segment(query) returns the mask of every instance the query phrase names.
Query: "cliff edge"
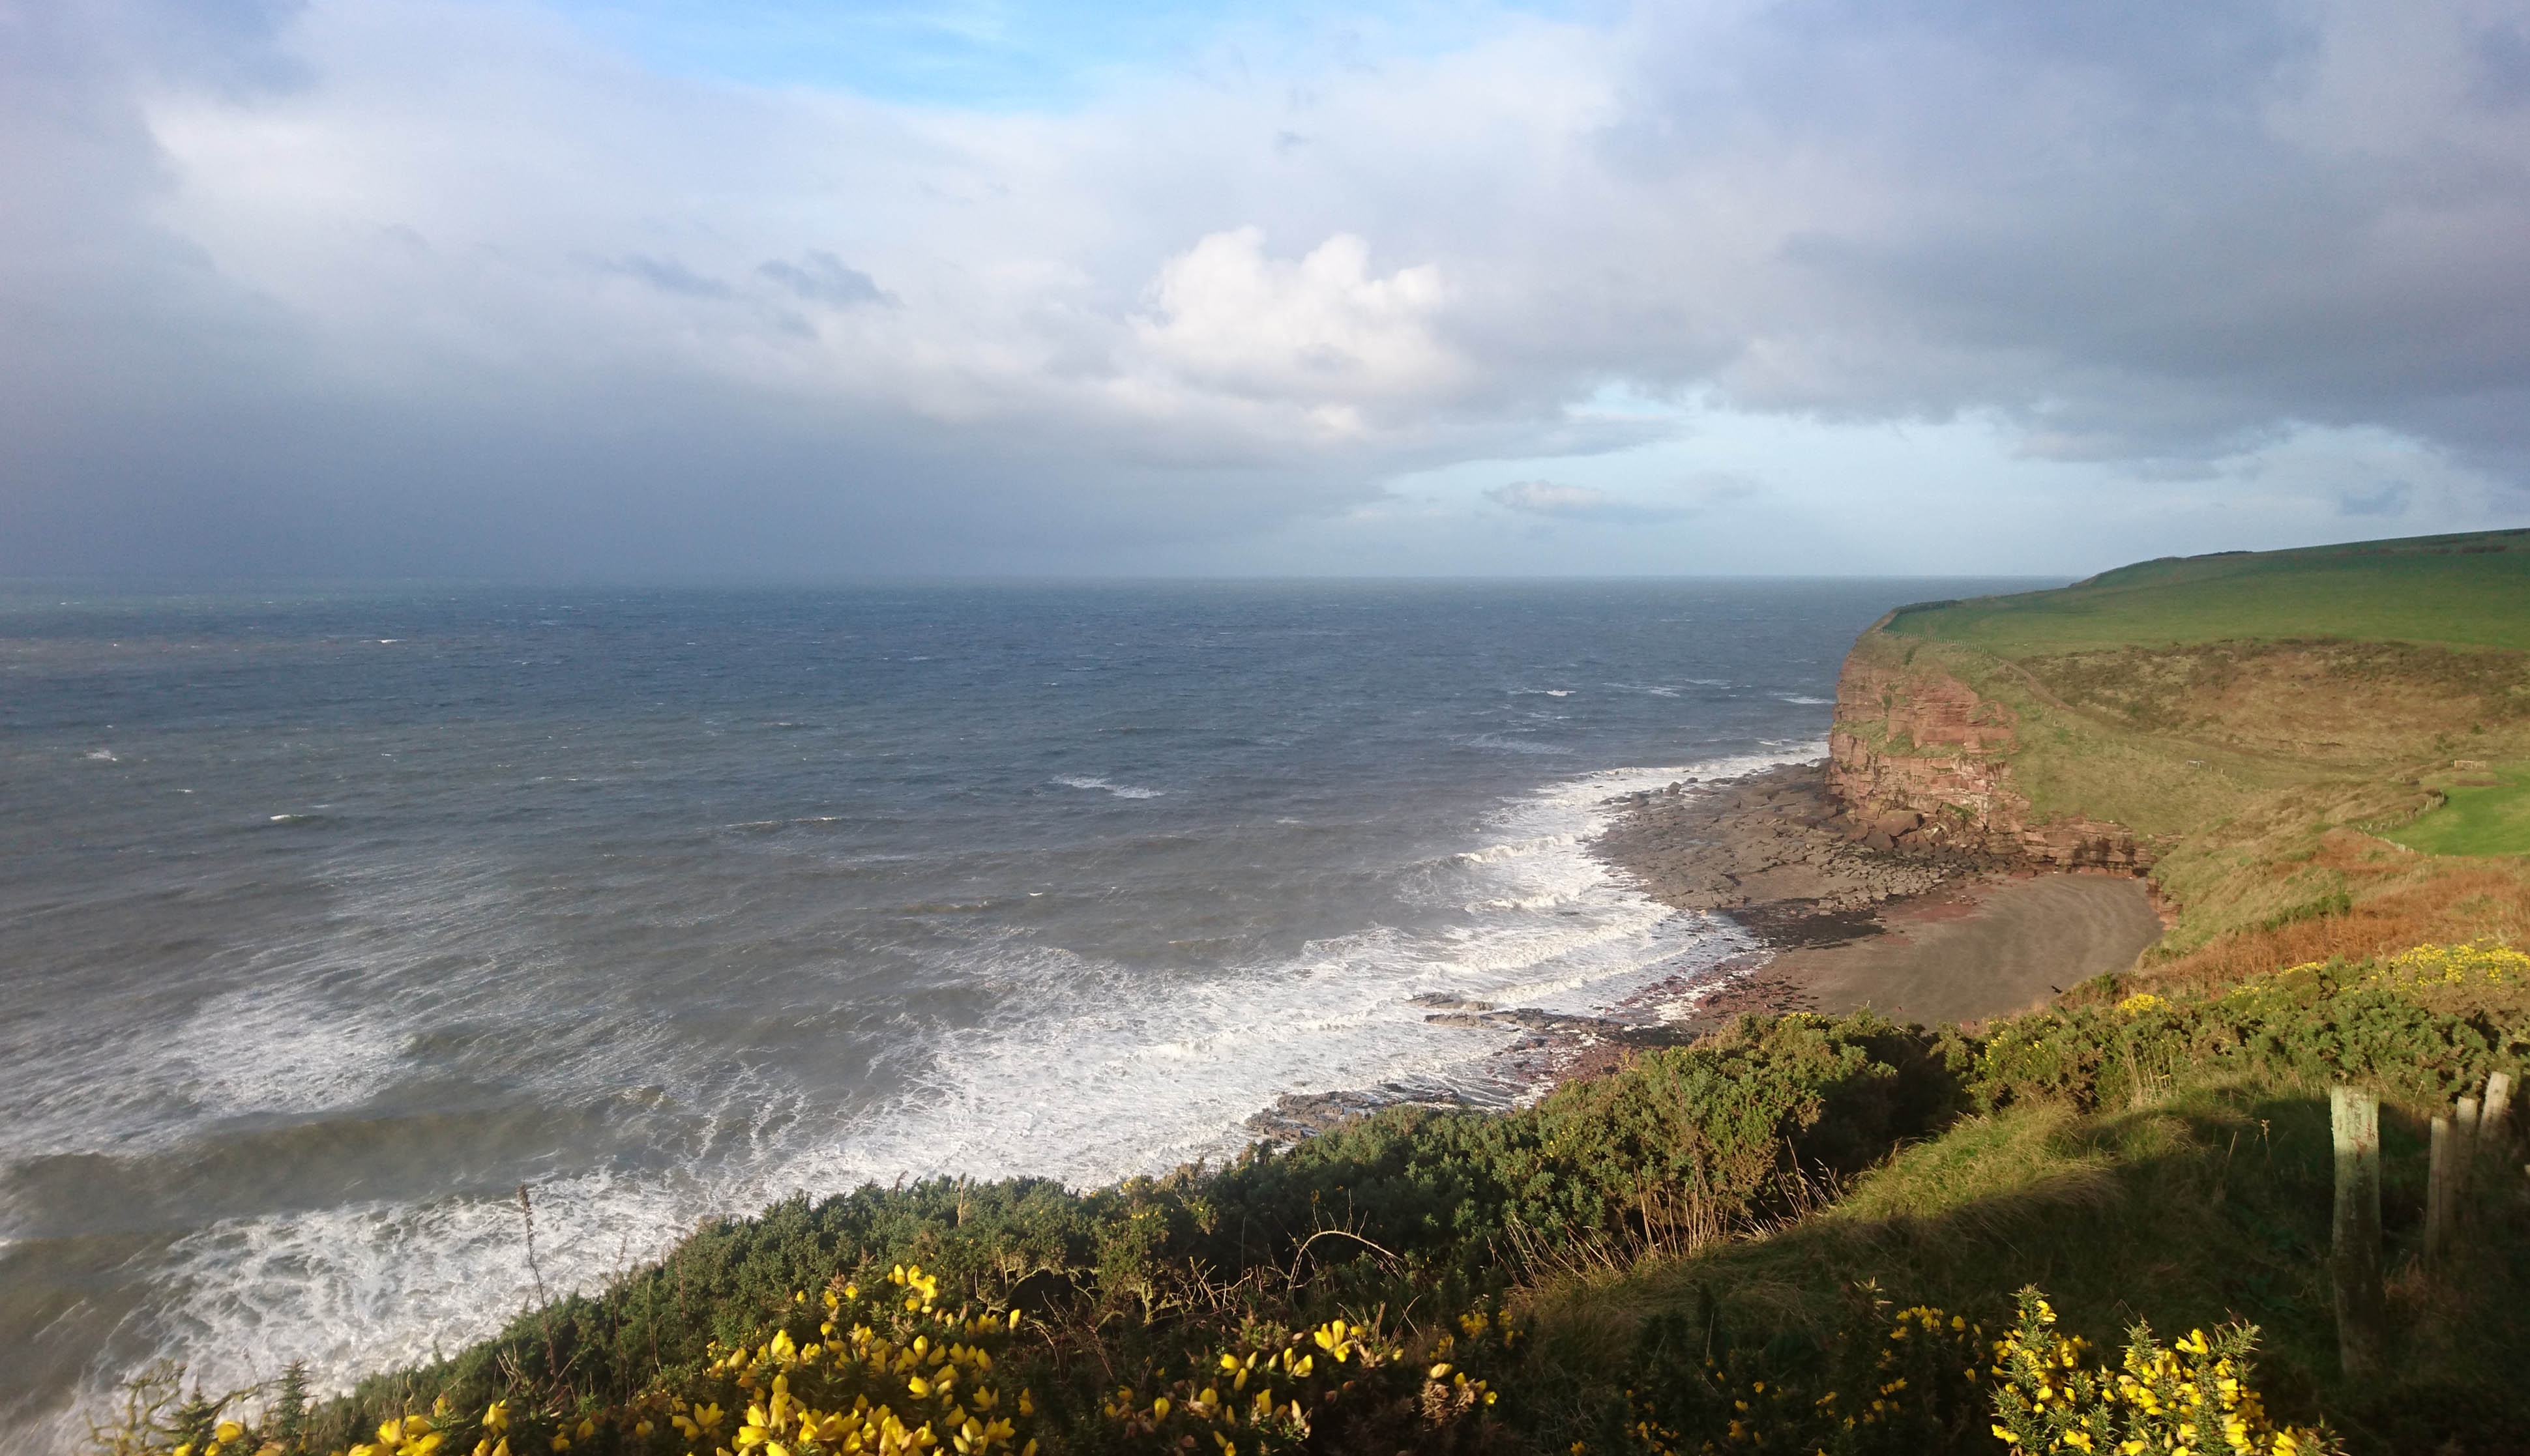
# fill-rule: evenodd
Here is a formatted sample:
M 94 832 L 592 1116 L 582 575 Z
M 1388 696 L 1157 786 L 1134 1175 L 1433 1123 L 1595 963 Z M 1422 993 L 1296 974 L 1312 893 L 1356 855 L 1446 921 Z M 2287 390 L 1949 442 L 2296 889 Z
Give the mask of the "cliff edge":
M 1826 784 L 1846 815 L 1846 833 L 1875 847 L 1948 851 L 2043 867 L 2148 874 L 2178 920 L 2154 956 L 2172 961 L 2225 943 L 2260 942 L 2249 956 L 2365 954 L 2399 938 L 2510 936 L 2530 835 L 2530 529 L 2144 562 L 2055 590 L 1898 607 L 1863 633 L 1842 665 Z
M 2013 757 L 2021 745 L 2022 713 L 2008 702 L 1982 694 L 1938 656 L 1882 632 L 1886 618 L 1859 641 L 1842 668 L 1830 742 L 1829 786 L 1873 847 L 1952 849 L 2062 869 L 2092 868 L 2143 872 L 2158 855 L 2154 841 L 2116 822 L 2079 813 L 2042 815 L 2014 776 Z

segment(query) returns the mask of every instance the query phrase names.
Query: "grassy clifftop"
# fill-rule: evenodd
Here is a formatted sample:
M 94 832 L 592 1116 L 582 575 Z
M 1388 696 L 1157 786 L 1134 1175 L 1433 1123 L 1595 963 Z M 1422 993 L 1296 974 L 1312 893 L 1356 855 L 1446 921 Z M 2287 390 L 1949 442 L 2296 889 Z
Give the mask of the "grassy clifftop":
M 2237 552 L 2151 561 L 2111 570 L 2062 589 L 1901 610 L 1884 628 L 1892 634 L 1971 644 L 2006 658 L 2140 645 L 2316 638 L 2530 650 L 2530 529 L 2355 543 L 2261 553 Z
M 1933 816 L 1945 782 L 1975 782 L 1992 802 L 1975 808 L 2036 845 L 2044 833 L 2077 845 L 2129 835 L 2179 917 L 2160 956 L 2228 972 L 2324 953 L 2369 953 L 2420 941 L 2530 933 L 2530 888 L 2517 857 L 2530 851 L 2530 530 L 2156 561 L 2120 568 L 2059 590 L 1901 608 L 1856 644 L 1840 708 L 1840 767 L 1864 794 Z M 1941 728 L 1965 714 L 1986 720 L 1973 735 Z

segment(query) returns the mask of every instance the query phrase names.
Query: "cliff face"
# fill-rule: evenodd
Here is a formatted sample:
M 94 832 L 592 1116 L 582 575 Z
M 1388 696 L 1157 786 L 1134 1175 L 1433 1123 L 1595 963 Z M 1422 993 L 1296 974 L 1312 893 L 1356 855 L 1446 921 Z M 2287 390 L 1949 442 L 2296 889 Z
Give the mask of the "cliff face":
M 2014 783 L 2010 759 L 2021 724 L 2009 706 L 1983 696 L 1942 667 L 1922 661 L 1874 631 L 1859 642 L 1842 667 L 1832 737 L 1829 786 L 1851 814 L 1858 834 L 1901 847 L 1948 847 L 2065 868 L 2109 868 L 2140 873 L 2152 862 L 2154 847 L 2121 825 L 2076 816 L 2038 821 L 2028 796 Z

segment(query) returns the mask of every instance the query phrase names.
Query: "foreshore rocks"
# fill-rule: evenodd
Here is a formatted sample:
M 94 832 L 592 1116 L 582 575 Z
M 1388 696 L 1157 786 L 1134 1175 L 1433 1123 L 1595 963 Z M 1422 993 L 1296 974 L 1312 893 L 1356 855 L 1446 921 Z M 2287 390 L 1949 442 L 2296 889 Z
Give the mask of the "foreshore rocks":
M 1843 812 L 1827 792 L 1824 764 L 1813 762 L 1711 783 L 1688 781 L 1611 802 L 1619 812 L 1595 851 L 1651 896 L 1684 910 L 1726 914 L 1774 948 L 1840 944 L 1880 933 L 1875 907 L 2004 866 L 1999 860 L 1925 847 L 1911 819 L 1894 814 L 1865 821 Z M 1683 1045 L 1747 1015 L 1811 1010 L 1814 1001 L 1798 985 L 1768 973 L 1762 951 L 1675 976 L 1641 990 L 1599 1015 L 1579 1015 L 1439 997 L 1417 998 L 1433 1025 L 1494 1029 L 1515 1035 L 1489 1065 L 1506 1105 L 1526 1091 L 1607 1071 L 1638 1049 Z M 1248 1128 L 1270 1142 L 1292 1143 L 1388 1106 L 1464 1107 L 1491 1105 L 1450 1089 L 1397 1084 L 1365 1090 L 1285 1096 L 1247 1120 Z
M 1830 793 L 1825 765 L 1814 761 L 1710 784 L 1687 781 L 1615 801 L 1619 816 L 1598 843 L 1598 852 L 1653 898 L 1684 910 L 1725 913 L 1778 947 L 1842 942 L 1877 930 L 1873 908 L 1890 900 L 1920 895 L 1952 881 L 2008 867 L 2000 857 L 1954 848 L 1924 835 L 1922 815 L 1902 808 L 1855 815 Z

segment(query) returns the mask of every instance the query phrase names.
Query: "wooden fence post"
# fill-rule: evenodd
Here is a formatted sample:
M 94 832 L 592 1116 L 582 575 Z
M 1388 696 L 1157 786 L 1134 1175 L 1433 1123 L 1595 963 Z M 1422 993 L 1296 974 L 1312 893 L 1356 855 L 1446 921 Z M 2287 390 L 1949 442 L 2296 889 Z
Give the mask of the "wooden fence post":
M 2385 1317 L 2381 1269 L 2380 1153 L 2377 1094 L 2339 1084 L 2331 1088 L 2332 1127 L 2335 1151 L 2335 1191 L 2331 1263 L 2342 1372 L 2351 1378 L 2372 1375 L 2385 1365 Z
M 2448 1240 L 2452 1212 L 2452 1125 L 2449 1116 L 2436 1115 L 2431 1120 L 2428 1195 L 2424 1250 L 2428 1262 L 2439 1259 Z
M 2477 1098 L 2465 1097 L 2459 1100 L 2459 1115 L 2451 1125 L 2451 1141 L 2459 1145 L 2454 1151 L 2460 1155 L 2451 1162 L 2451 1222 L 2457 1224 L 2461 1210 L 2468 1207 L 2469 1174 L 2477 1169 Z
M 2511 1132 L 2508 1121 L 2512 1078 L 2506 1073 L 2499 1071 L 2491 1074 L 2487 1085 L 2481 1132 L 2491 1152 L 2498 1158 L 2507 1158 L 2512 1145 Z

